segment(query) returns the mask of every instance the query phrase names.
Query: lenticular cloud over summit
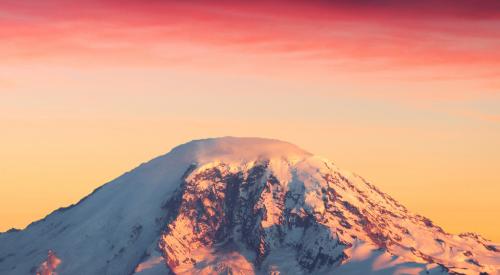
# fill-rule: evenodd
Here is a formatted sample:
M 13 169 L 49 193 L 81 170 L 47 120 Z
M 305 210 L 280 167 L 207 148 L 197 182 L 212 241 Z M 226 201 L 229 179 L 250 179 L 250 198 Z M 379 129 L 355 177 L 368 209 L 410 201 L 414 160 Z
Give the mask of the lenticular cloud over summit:
M 254 274 L 500 274 L 500 247 L 473 233 L 454 235 L 447 233 L 427 218 L 413 213 L 395 200 L 358 175 L 342 170 L 330 161 L 305 151 L 290 143 L 270 139 L 227 137 L 194 141 L 178 146 L 167 154 L 145 163 L 97 189 L 75 205 L 59 209 L 40 221 L 36 221 L 23 230 L 13 230 L 0 234 L 0 274 Z

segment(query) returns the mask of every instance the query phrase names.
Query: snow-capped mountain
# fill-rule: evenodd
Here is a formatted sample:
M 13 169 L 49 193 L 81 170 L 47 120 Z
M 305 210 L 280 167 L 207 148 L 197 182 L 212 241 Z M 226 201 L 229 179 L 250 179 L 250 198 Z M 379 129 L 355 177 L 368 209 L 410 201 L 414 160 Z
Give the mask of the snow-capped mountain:
M 450 235 L 426 218 L 412 213 L 392 198 L 358 175 L 341 170 L 328 160 L 309 153 L 289 143 L 269 139 L 227 137 L 193 141 L 175 148 L 167 154 L 144 164 L 99 188 L 76 204 L 55 211 L 44 219 L 33 223 L 23 230 L 13 230 L 0 234 L 0 274 L 173 274 L 449 274 L 500 274 L 500 247 L 473 233 Z

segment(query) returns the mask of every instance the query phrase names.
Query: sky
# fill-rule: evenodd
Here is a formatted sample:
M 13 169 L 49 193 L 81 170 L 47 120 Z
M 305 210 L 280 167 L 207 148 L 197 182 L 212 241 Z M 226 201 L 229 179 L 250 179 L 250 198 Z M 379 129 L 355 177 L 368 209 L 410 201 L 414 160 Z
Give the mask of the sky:
M 119 1 L 75 0 L 0 0 L 0 232 L 13 227 L 21 228 L 60 207 L 74 203 L 97 187 L 180 144 L 193 139 L 222 136 L 255 136 L 282 139 L 330 159 L 340 167 L 360 174 L 415 212 L 426 216 L 451 233 L 474 231 L 497 243 L 500 239 L 500 95 L 500 2 L 454 0 L 432 1 L 361 0 L 353 1 L 214 1 L 123 0 Z

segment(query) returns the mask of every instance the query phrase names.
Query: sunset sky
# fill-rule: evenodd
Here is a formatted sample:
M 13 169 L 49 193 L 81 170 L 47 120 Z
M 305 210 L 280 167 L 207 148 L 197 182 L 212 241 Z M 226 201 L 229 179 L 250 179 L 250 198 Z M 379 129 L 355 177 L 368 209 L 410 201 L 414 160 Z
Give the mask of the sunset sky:
M 360 174 L 416 212 L 426 216 L 452 233 L 474 231 L 500 243 L 500 21 L 500 2 L 455 0 L 424 1 L 192 1 L 0 0 L 0 232 L 13 227 L 23 228 L 32 221 L 42 218 L 56 208 L 74 203 L 97 187 L 148 160 L 192 139 L 221 136 L 256 136 L 282 139 L 330 159 L 343 168 Z

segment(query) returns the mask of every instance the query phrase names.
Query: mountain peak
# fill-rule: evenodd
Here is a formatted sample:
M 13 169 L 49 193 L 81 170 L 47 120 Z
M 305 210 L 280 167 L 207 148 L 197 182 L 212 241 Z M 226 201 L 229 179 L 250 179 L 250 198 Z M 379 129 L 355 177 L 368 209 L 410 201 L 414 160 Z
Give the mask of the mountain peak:
M 328 160 L 313 155 L 289 143 L 271 139 L 226 137 L 192 141 L 175 148 L 170 152 L 143 165 L 102 186 L 75 205 L 54 212 L 45 218 L 20 231 L 10 231 L 0 235 L 0 274 L 30 274 L 45 270 L 62 274 L 301 274 L 450 274 L 497 274 L 500 267 L 500 251 L 498 246 L 473 233 L 454 235 L 448 233 L 425 217 L 414 214 L 394 199 L 358 175 L 341 170 Z

